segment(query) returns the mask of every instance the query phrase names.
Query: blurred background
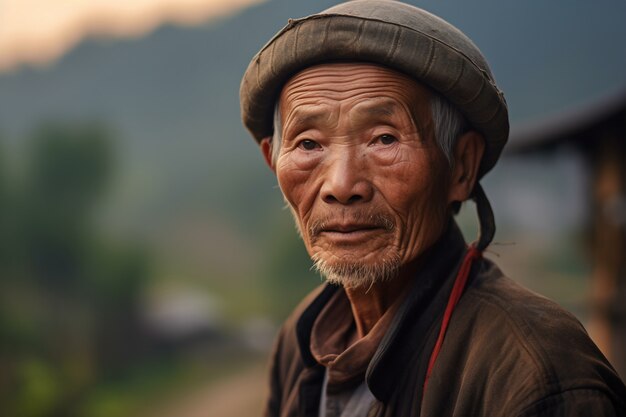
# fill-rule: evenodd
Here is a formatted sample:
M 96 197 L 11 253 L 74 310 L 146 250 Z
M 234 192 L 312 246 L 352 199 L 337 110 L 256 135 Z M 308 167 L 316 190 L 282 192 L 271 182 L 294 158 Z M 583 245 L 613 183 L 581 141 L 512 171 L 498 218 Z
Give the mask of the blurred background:
M 266 358 L 278 325 L 306 292 L 319 284 L 270 173 L 239 119 L 238 84 L 252 55 L 291 18 L 315 13 L 337 2 L 293 0 L 0 0 L 0 415 L 12 417 L 201 417 L 238 417 L 259 415 L 265 391 Z M 626 2 L 608 1 L 507 2 L 487 0 L 473 2 L 424 0 L 416 3 L 458 26 L 480 46 L 508 100 L 513 130 L 508 152 L 483 182 L 495 211 L 499 231 L 489 253 L 508 275 L 565 306 L 579 318 L 624 377 L 626 373 L 626 196 L 626 49 Z M 469 242 L 477 235 L 473 207 L 469 203 L 458 217 Z

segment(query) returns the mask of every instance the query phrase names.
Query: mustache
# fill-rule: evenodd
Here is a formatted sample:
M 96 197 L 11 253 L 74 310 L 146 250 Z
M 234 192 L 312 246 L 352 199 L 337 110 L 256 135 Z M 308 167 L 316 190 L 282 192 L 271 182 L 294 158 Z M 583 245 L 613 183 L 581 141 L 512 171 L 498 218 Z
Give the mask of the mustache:
M 357 210 L 340 216 L 334 215 L 328 215 L 312 220 L 308 228 L 309 236 L 314 237 L 318 236 L 323 231 L 327 229 L 332 225 L 336 225 L 338 222 L 343 223 L 363 225 L 374 228 L 381 228 L 387 231 L 392 231 L 395 227 L 395 222 L 392 216 L 382 213 L 372 213 L 368 211 L 361 210 Z

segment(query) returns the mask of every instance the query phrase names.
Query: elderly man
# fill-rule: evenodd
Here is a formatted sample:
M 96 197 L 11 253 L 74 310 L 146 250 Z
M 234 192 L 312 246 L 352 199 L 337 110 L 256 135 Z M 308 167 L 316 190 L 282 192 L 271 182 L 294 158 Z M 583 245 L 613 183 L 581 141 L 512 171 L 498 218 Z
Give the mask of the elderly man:
M 306 298 L 281 328 L 273 356 L 267 416 L 436 416 L 626 416 L 626 388 L 576 320 L 553 303 L 518 286 L 481 255 L 495 233 L 492 212 L 478 180 L 494 166 L 508 137 L 507 106 L 479 49 L 455 27 L 420 9 L 394 1 L 358 0 L 333 7 L 317 15 L 291 21 L 252 60 L 240 85 L 243 121 L 257 141 L 291 209 L 307 250 L 327 283 Z M 460 204 L 469 198 L 476 200 L 481 228 L 479 241 L 467 247 L 452 217 Z

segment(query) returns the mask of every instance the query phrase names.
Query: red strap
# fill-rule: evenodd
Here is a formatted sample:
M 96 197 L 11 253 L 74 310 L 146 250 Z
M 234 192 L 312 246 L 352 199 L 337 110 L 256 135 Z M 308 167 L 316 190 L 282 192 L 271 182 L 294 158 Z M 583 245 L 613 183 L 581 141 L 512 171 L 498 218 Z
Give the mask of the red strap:
M 445 310 L 439 334 L 437 340 L 430 357 L 424 383 L 424 393 L 425 393 L 428 381 L 436 360 L 440 352 L 444 339 L 447 328 L 453 312 L 465 288 L 471 267 L 474 260 L 481 258 L 482 253 L 472 245 L 469 247 L 458 273 Z

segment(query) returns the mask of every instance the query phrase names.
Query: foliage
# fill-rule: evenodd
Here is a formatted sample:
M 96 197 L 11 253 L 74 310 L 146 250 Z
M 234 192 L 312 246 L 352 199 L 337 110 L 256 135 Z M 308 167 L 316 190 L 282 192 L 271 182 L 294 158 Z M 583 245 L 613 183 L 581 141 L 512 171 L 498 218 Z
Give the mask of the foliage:
M 88 389 L 102 376 L 122 369 L 138 357 L 142 347 L 137 316 L 137 299 L 148 274 L 147 256 L 141 250 L 111 246 L 102 239 L 94 225 L 94 215 L 105 192 L 111 175 L 113 156 L 110 133 L 102 126 L 95 124 L 49 124 L 42 127 L 30 138 L 25 170 L 20 177 L 9 182 L 7 164 L 1 164 L 0 183 L 0 316 L 0 415 L 18 417 L 77 416 L 77 408 Z

